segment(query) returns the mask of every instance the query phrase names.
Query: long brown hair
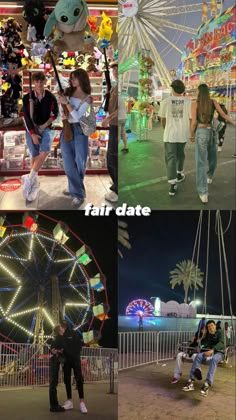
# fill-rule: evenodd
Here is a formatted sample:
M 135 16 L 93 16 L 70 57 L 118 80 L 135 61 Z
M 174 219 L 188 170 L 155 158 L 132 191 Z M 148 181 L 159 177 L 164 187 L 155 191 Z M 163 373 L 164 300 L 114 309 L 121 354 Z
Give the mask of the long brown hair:
M 76 88 L 72 86 L 72 75 L 76 78 L 78 79 L 80 86 L 83 92 L 89 95 L 91 94 L 91 88 L 90 81 L 89 77 L 87 73 L 84 69 L 79 68 L 71 72 L 69 80 L 69 86 L 65 91 L 65 95 L 70 97 L 73 96 L 73 95 L 76 90 Z
M 202 123 L 207 124 L 210 120 L 210 119 L 212 112 L 212 100 L 210 99 L 210 95 L 208 86 L 205 84 L 200 84 L 198 87 L 197 107 L 197 113 L 199 118 Z

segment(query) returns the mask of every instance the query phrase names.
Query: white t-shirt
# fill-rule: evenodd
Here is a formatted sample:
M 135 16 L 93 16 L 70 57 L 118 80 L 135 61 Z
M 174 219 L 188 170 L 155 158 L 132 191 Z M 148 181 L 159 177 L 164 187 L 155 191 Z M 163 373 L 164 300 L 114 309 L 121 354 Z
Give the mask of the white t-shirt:
M 127 116 L 127 113 L 124 99 L 119 95 L 118 98 L 118 119 L 119 121 L 123 121 L 126 120 Z
M 181 96 L 170 96 L 162 101 L 159 112 L 159 117 L 166 118 L 166 124 L 164 132 L 163 141 L 173 143 L 183 143 L 187 142 L 190 136 L 190 130 L 191 108 L 191 99 Z

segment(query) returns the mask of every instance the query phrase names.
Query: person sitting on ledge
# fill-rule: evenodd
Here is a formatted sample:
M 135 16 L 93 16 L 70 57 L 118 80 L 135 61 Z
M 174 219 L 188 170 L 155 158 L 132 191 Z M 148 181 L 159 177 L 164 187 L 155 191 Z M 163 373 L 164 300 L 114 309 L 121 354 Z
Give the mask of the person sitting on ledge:
M 218 363 L 224 360 L 224 334 L 221 328 L 216 331 L 216 325 L 214 320 L 209 320 L 206 325 L 207 329 L 207 334 L 204 340 L 204 345 L 201 349 L 201 353 L 199 353 L 193 362 L 188 381 L 182 389 L 182 390 L 187 391 L 194 391 L 194 383 L 195 379 L 202 380 L 202 375 L 200 365 L 202 362 L 210 360 L 210 364 L 206 378 L 200 392 L 202 396 L 207 396 L 210 386 L 212 386 Z

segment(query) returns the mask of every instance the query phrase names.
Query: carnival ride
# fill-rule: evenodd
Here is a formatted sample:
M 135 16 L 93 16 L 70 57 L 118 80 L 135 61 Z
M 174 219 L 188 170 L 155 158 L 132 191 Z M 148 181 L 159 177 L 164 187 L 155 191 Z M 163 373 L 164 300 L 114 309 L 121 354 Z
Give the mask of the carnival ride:
M 153 316 L 154 312 L 154 308 L 152 304 L 146 300 L 144 299 L 137 299 L 129 303 L 126 309 L 126 315 L 129 316 L 129 315 L 143 317 L 149 316 Z
M 211 211 L 208 212 L 207 223 L 206 238 L 202 239 L 203 229 L 203 211 L 201 211 L 199 217 L 192 257 L 192 264 L 195 260 L 198 268 L 199 256 L 201 248 L 205 249 L 205 243 L 206 245 L 206 259 L 205 282 L 204 292 L 203 309 L 202 314 L 206 320 L 208 314 L 207 299 L 208 293 L 209 263 L 209 259 L 211 239 L 211 227 L 214 222 L 215 226 L 215 235 L 217 235 L 218 241 L 218 250 L 219 254 L 218 257 L 215 255 L 219 262 L 219 280 L 218 285 L 215 281 L 215 286 L 219 288 L 221 299 L 221 307 L 222 321 L 225 322 L 225 315 L 226 299 L 228 299 L 227 306 L 231 319 L 231 338 L 228 340 L 225 332 L 224 337 L 224 360 L 218 365 L 226 366 L 234 355 L 236 343 L 233 342 L 235 334 L 233 327 L 233 315 L 231 291 L 230 285 L 228 265 L 224 236 L 231 226 L 232 218 L 232 212 L 229 212 L 229 218 L 228 225 L 224 227 L 220 211 L 216 211 L 215 221 L 212 220 Z M 199 346 L 193 349 L 189 347 L 190 342 L 180 342 L 181 327 L 180 329 L 176 353 L 183 350 L 186 354 L 190 350 L 196 353 L 201 352 L 201 342 L 199 339 Z M 196 286 L 195 284 L 194 291 L 193 302 L 196 298 Z M 190 358 L 186 358 L 186 361 L 192 362 L 191 356 Z
M 64 223 L 37 212 L 32 215 L 25 213 L 21 222 L 11 223 L 11 213 L 5 221 L 1 216 L 0 266 L 0 287 L 1 293 L 0 312 L 1 316 L 0 321 L 4 329 L 5 335 L 16 341 L 25 337 L 28 342 L 43 344 L 50 336 L 53 327 L 64 318 L 82 335 L 85 344 L 99 339 L 103 325 L 109 311 L 108 298 L 106 290 L 106 279 L 93 254 L 91 249 Z
M 143 50 L 149 51 L 150 55 L 154 62 L 154 79 L 155 89 L 158 86 L 157 81 L 163 86 L 169 86 L 171 82 L 171 75 L 167 68 L 163 58 L 174 49 L 181 53 L 183 51 L 178 47 L 178 43 L 181 33 L 189 33 L 193 35 L 197 35 L 197 28 L 190 27 L 176 21 L 176 17 L 180 19 L 195 13 L 202 12 L 205 5 L 204 20 L 208 12 L 208 6 L 207 2 L 195 4 L 188 4 L 187 0 L 181 3 L 175 0 L 138 0 L 119 0 L 119 49 L 122 53 L 120 54 L 121 74 L 124 74 L 138 64 L 138 54 Z M 221 13 L 223 1 L 211 1 L 211 11 L 212 15 Z M 126 83 L 130 84 L 129 75 Z M 168 36 L 166 30 L 170 31 Z M 126 81 L 123 80 L 123 86 Z M 159 47 L 162 43 L 163 47 Z

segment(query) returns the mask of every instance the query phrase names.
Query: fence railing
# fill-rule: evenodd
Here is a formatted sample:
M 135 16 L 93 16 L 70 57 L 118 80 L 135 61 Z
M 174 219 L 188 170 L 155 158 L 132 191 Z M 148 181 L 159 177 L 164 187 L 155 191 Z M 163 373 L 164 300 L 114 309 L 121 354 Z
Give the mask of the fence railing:
M 119 370 L 121 370 L 144 365 L 150 363 L 157 363 L 166 360 L 170 360 L 174 358 L 178 349 L 178 344 L 185 342 L 191 341 L 196 331 L 162 331 L 158 332 L 150 331 L 145 332 L 119 332 Z M 236 339 L 235 331 L 233 332 L 228 344 L 235 345 Z
M 49 366 L 50 352 L 48 346 L 42 345 L 7 343 L 0 342 L 0 387 L 5 387 L 34 386 L 47 385 L 49 381 Z M 84 382 L 107 381 L 113 381 L 113 384 L 110 383 L 110 388 L 114 387 L 114 381 L 118 374 L 118 349 L 92 348 L 88 348 L 84 347 L 81 353 L 81 365 L 84 378 Z M 61 367 L 59 378 L 59 382 L 63 382 L 63 372 Z

